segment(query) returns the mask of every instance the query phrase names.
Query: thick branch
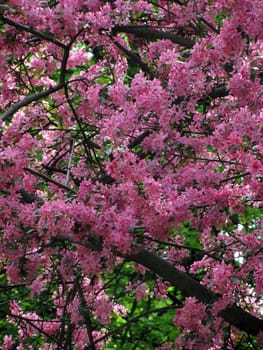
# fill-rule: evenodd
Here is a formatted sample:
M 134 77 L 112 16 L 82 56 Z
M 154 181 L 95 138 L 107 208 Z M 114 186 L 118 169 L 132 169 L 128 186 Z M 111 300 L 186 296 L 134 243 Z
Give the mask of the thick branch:
M 133 261 L 142 265 L 154 272 L 177 288 L 183 291 L 184 295 L 195 297 L 200 301 L 207 304 L 211 304 L 219 299 L 215 294 L 187 274 L 177 269 L 165 260 L 150 252 L 142 249 L 139 253 L 129 256 L 129 260 Z M 257 318 L 235 305 L 232 305 L 219 312 L 219 315 L 226 321 L 249 334 L 256 335 L 261 331 L 263 331 L 263 320 Z
M 186 273 L 177 269 L 167 261 L 153 253 L 146 250 L 139 250 L 141 251 L 124 258 L 126 259 L 135 262 L 144 266 L 164 279 L 183 292 L 185 296 L 195 297 L 199 301 L 210 305 L 217 301 L 220 297 L 201 284 Z M 263 320 L 252 315 L 235 305 L 231 305 L 219 312 L 218 315 L 235 327 L 250 334 L 255 336 L 263 331 Z M 86 246 L 88 248 L 97 251 L 101 251 L 101 246 L 94 245 L 91 241 L 76 241 L 71 237 L 58 237 L 57 235 L 56 240 L 69 240 L 74 244 Z M 116 255 L 124 257 L 121 253 L 115 252 Z
M 142 265 L 146 267 L 174 285 L 174 286 L 183 291 L 186 296 L 191 296 L 195 297 L 200 301 L 209 304 L 214 302 L 217 298 L 215 294 L 210 291 L 204 286 L 200 284 L 197 280 L 195 280 L 187 274 L 175 268 L 169 263 L 155 254 L 145 250 L 141 250 L 139 253 L 131 255 L 129 259 Z
M 151 134 L 151 131 L 149 130 L 147 130 L 145 131 L 139 135 L 128 144 L 128 148 L 131 149 L 137 146 L 147 137 Z
M 192 277 L 186 273 L 177 269 L 167 261 L 153 253 L 146 250 L 140 250 L 140 251 L 129 256 L 126 256 L 125 259 L 135 262 L 144 266 L 164 279 L 183 292 L 185 296 L 195 297 L 199 301 L 210 305 L 217 301 L 220 297 Z M 222 311 L 220 311 L 218 315 L 235 327 L 250 334 L 255 336 L 263 331 L 263 320 L 252 315 L 235 305 L 230 305 Z M 93 245 L 92 241 L 75 241 L 70 237 L 55 237 L 59 240 L 70 240 L 72 243 L 85 246 L 90 249 L 97 251 L 101 251 L 101 246 Z M 115 252 L 116 255 L 124 257 L 121 253 Z
M 129 256 L 124 256 L 116 251 L 115 252 L 116 256 L 119 256 L 127 260 L 135 262 L 144 266 L 164 279 L 183 292 L 185 296 L 195 297 L 199 301 L 210 305 L 217 301 L 220 297 L 211 291 L 186 273 L 177 269 L 167 261 L 153 253 L 146 250 L 140 250 L 140 251 Z M 229 305 L 225 310 L 220 311 L 218 315 L 235 327 L 252 335 L 257 335 L 263 331 L 263 320 L 252 315 L 235 305 Z M 95 251 L 101 251 L 102 248 L 101 243 L 96 244 L 89 239 L 85 241 L 75 241 L 71 235 L 67 236 L 62 236 L 58 235 L 52 239 L 58 241 L 69 241 L 74 244 L 84 246 Z
M 223 86 L 216 87 L 210 92 L 208 96 L 212 99 L 225 97 L 225 96 L 229 95 L 229 90 L 225 87 L 227 86 L 221 85 Z
M 115 26 L 113 29 L 113 33 L 116 33 L 121 32 L 133 34 L 142 38 L 148 39 L 151 40 L 162 39 L 167 39 L 178 45 L 191 49 L 194 45 L 195 43 L 196 42 L 188 38 L 183 37 L 179 35 L 174 34 L 173 32 L 169 32 L 161 31 L 145 26 L 119 25 L 120 26 Z

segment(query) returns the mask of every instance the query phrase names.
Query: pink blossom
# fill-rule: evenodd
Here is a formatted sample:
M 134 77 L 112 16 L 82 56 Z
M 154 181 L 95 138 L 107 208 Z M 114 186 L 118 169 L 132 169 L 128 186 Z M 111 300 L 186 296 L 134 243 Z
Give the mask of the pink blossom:
M 240 323 L 225 310 L 231 304 L 238 306 L 241 316 L 248 312 L 259 320 L 262 309 L 262 212 L 263 195 L 262 134 L 263 116 L 262 71 L 263 67 L 262 0 L 232 0 L 209 1 L 81 0 L 12 0 L 1 3 L 0 66 L 0 247 L 1 287 L 10 312 L 5 321 L 17 329 L 15 338 L 5 334 L 1 346 L 7 349 L 41 347 L 46 350 L 68 347 L 78 350 L 116 346 L 114 328 L 130 336 L 123 328 L 131 325 L 132 317 L 146 313 L 152 323 L 152 308 L 170 304 L 173 290 L 180 296 L 174 319 L 175 333 L 162 328 L 164 334 L 156 340 L 158 349 L 201 349 L 214 350 L 240 346 L 241 340 L 256 347 L 256 337 L 246 336 L 246 321 Z M 175 272 L 183 279 L 195 279 L 215 303 L 205 303 L 196 290 L 186 292 Z M 47 304 L 45 315 L 39 301 Z M 138 349 L 142 340 L 135 334 Z M 126 346 L 126 337 L 122 337 L 122 347 Z
M 135 297 L 137 301 L 144 299 L 148 298 L 147 297 L 147 288 L 146 283 L 143 282 L 143 283 L 138 284 L 138 285 L 135 290 Z

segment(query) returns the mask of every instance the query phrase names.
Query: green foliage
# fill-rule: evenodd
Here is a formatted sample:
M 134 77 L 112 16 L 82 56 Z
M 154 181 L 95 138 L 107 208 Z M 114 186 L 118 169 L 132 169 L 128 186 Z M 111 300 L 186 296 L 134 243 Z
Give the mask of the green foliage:
M 172 232 L 177 235 L 184 237 L 184 244 L 190 247 L 201 249 L 202 248 L 202 244 L 200 242 L 199 238 L 201 234 L 201 232 L 196 230 L 190 225 L 189 221 L 185 221 L 184 223 L 179 226 L 179 229 L 173 229 Z
M 176 306 L 168 296 L 161 299 L 156 299 L 153 294 L 154 281 L 155 279 L 152 273 L 147 272 L 142 276 L 137 269 L 134 268 L 133 264 L 127 262 L 115 267 L 114 271 L 104 276 L 107 287 L 107 293 L 118 303 L 122 304 L 127 309 L 127 315 L 123 317 L 119 315 L 114 315 L 109 326 L 109 330 L 111 335 L 107 343 L 104 347 L 103 350 L 118 349 L 128 350 L 137 349 L 146 349 L 152 350 L 166 342 L 172 342 L 180 333 L 173 324 L 173 319 Z M 146 283 L 147 289 L 147 298 L 137 301 L 134 296 L 134 292 L 127 291 L 126 288 L 129 282 L 134 284 L 139 283 Z
M 5 273 L 1 273 L 0 276 L 0 345 L 3 341 L 3 339 L 5 335 L 17 335 L 17 326 L 13 323 L 7 322 L 6 317 L 9 313 L 9 305 L 10 299 L 13 295 L 13 297 L 18 294 L 16 289 L 10 288 L 7 287 L 7 281 Z

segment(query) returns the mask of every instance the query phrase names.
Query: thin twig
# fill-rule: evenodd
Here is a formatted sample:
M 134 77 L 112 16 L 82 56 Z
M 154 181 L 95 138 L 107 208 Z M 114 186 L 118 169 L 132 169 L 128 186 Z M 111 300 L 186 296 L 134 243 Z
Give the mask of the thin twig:
M 75 194 L 76 194 L 76 191 L 61 183 L 53 179 L 48 176 L 30 168 L 26 167 L 25 166 L 24 170 L 32 174 L 42 178 L 49 182 L 54 184 L 59 187 L 63 189 L 71 192 Z
M 233 176 L 220 180 L 220 184 L 224 182 L 229 182 L 227 181 L 233 180 L 246 176 L 250 175 L 250 172 L 246 172 L 238 175 Z
M 18 315 L 16 315 L 6 311 L 0 310 L 0 314 L 1 313 L 6 316 L 14 318 L 27 323 L 39 332 L 39 334 L 42 334 L 49 339 L 55 342 L 56 342 L 56 338 L 46 332 L 35 324 L 34 322 L 38 322 L 38 323 L 42 322 L 43 324 L 46 322 L 57 322 L 55 321 L 46 321 L 39 319 L 34 319 L 34 320 Z
M 96 340 L 95 343 L 96 344 L 106 339 L 114 334 L 118 333 L 125 328 L 130 324 L 138 321 L 140 318 L 145 317 L 154 313 L 162 313 L 166 311 L 171 310 L 176 308 L 176 305 L 169 305 L 167 306 L 166 306 L 149 310 L 144 312 L 139 315 L 132 318 L 125 323 L 104 335 Z
M 67 172 L 66 177 L 65 186 L 68 186 L 68 184 L 70 176 L 70 172 L 72 163 L 72 159 L 74 151 L 75 144 L 74 139 L 72 142 L 71 151 L 68 163 Z
M 200 248 L 189 246 L 187 245 L 170 242 L 167 242 L 159 239 L 155 239 L 151 237 L 143 235 L 142 238 L 158 243 L 166 245 L 180 249 L 190 250 L 199 252 L 212 258 L 216 260 L 221 261 L 221 259 Z

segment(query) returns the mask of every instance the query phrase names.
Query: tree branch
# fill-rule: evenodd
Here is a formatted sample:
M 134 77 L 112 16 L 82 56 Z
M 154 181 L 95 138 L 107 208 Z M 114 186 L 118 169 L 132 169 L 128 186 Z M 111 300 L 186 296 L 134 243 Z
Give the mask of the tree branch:
M 34 175 L 42 178 L 51 183 L 55 184 L 56 186 L 68 191 L 74 194 L 77 192 L 67 186 L 61 183 L 60 183 L 46 175 L 39 172 L 30 168 L 26 167 L 23 169 L 28 172 L 29 172 Z
M 225 87 L 227 86 L 220 86 L 212 89 L 210 93 L 208 95 L 209 98 L 213 99 L 227 96 L 229 94 L 229 90 Z M 154 131 L 152 130 L 146 130 L 139 135 L 132 141 L 128 144 L 128 148 L 131 149 L 137 146 L 147 137 Z M 179 97 L 177 103 L 178 104 L 180 104 L 184 99 L 183 97 Z M 204 99 L 199 101 L 199 103 L 202 103 L 205 99 L 204 97 Z
M 184 295 L 196 297 L 200 301 L 205 303 L 210 304 L 216 301 L 217 296 L 187 274 L 173 267 L 170 263 L 159 257 L 155 254 L 145 250 L 141 250 L 136 254 L 132 254 L 127 258 L 146 267 L 157 274 L 161 277 L 168 281 L 176 287 L 186 294 Z
M 224 97 L 228 95 L 229 95 L 229 89 L 227 89 L 225 85 L 221 85 L 223 86 L 214 87 L 216 88 L 212 89 L 208 96 L 209 97 L 212 99 Z
M 23 203 L 32 204 L 30 203 L 38 202 L 39 205 L 43 205 L 44 204 L 44 200 L 36 195 L 30 193 L 24 189 L 23 188 L 20 192 L 22 200 Z
M 167 39 L 173 42 L 174 43 L 187 48 L 190 49 L 194 46 L 195 42 L 194 40 L 177 35 L 172 32 L 167 32 L 161 31 L 151 28 L 147 26 L 142 26 L 122 25 L 117 25 L 112 29 L 113 34 L 121 32 L 133 34 L 142 38 L 148 39 L 150 40 L 163 39 Z
M 143 249 L 135 253 L 128 256 L 124 256 L 118 252 L 115 251 L 115 255 L 126 259 L 126 260 L 135 262 L 147 268 L 158 275 L 166 281 L 170 282 L 175 287 L 183 292 L 185 296 L 195 297 L 199 301 L 204 303 L 210 305 L 217 301 L 221 297 L 211 291 L 205 286 L 186 273 L 177 269 L 171 264 L 155 254 Z M 255 336 L 263 331 L 263 320 L 256 317 L 250 314 L 246 311 L 236 305 L 232 304 L 217 314 L 227 322 L 241 330 Z M 93 245 L 91 241 L 76 241 L 71 237 L 62 237 L 60 236 L 55 239 L 62 240 L 68 240 L 75 244 L 85 246 L 96 251 L 101 251 L 101 247 Z
M 33 28 L 29 26 L 24 25 L 16 22 L 10 19 L 9 19 L 2 15 L 0 15 L 0 20 L 4 23 L 16 28 L 16 29 L 20 31 L 24 31 L 30 33 L 34 36 L 38 38 L 46 41 L 51 42 L 60 47 L 63 49 L 67 48 L 66 47 L 66 45 L 61 42 L 53 37 L 40 31 L 38 31 Z
M 186 296 L 196 297 L 199 301 L 207 304 L 211 304 L 218 300 L 219 296 L 216 295 L 204 286 L 187 274 L 177 269 L 168 262 L 154 254 L 146 250 L 142 250 L 136 254 L 130 255 L 128 259 L 144 266 L 157 274 L 165 280 L 170 282 L 174 286 L 184 292 Z M 235 305 L 231 305 L 219 312 L 219 315 L 226 321 L 249 334 L 256 335 L 261 331 L 263 331 L 263 320 L 252 315 Z
M 70 50 L 71 44 L 72 46 L 73 41 L 68 44 L 67 46 L 58 41 L 54 38 L 50 37 L 43 33 L 34 30 L 33 28 L 21 25 L 19 25 L 20 30 L 28 31 L 37 35 L 42 35 L 45 40 L 50 41 L 63 48 L 64 52 L 63 58 L 61 63 L 59 83 L 58 84 L 43 91 L 34 94 L 30 96 L 27 96 L 22 100 L 15 103 L 5 112 L 0 117 L 1 120 L 5 120 L 17 112 L 21 108 L 26 106 L 33 102 L 37 101 L 59 90 L 67 84 L 65 80 L 66 74 L 66 68 Z M 14 22 L 5 18 L 3 18 L 6 20 Z M 0 15 L 0 19 L 4 20 L 3 19 Z M 14 24 L 18 24 L 15 21 Z
M 147 268 L 158 275 L 166 281 L 170 282 L 175 287 L 183 292 L 185 296 L 195 297 L 199 301 L 204 303 L 210 305 L 217 301 L 221 297 L 211 291 L 205 286 L 186 273 L 177 269 L 171 264 L 162 258 L 151 252 L 142 249 L 136 253 L 126 256 L 115 251 L 115 255 L 124 258 L 128 261 L 133 261 Z M 255 336 L 263 331 L 263 320 L 256 317 L 250 314 L 246 311 L 236 305 L 232 304 L 217 314 L 227 322 L 241 330 Z M 85 241 L 75 241 L 71 235 L 67 236 L 56 235 L 58 236 L 52 238 L 53 241 L 69 241 L 74 244 L 83 246 L 95 251 L 101 251 L 102 245 L 95 244 L 89 239 Z
M 152 70 L 149 67 L 149 66 L 142 61 L 139 55 L 133 52 L 128 50 L 118 42 L 114 40 L 113 39 L 114 44 L 127 56 L 141 67 L 142 71 L 149 75 L 149 76 L 152 80 L 154 78 L 154 74 Z
M 95 344 L 92 332 L 93 330 L 92 324 L 90 316 L 90 313 L 86 304 L 84 294 L 82 289 L 80 285 L 78 279 L 76 282 L 76 286 L 79 297 L 80 303 L 80 309 L 79 311 L 80 313 L 83 317 L 84 318 L 88 336 L 90 345 L 89 348 L 89 349 L 96 350 Z
M 14 114 L 21 108 L 26 106 L 35 101 L 37 101 L 43 98 L 48 96 L 53 93 L 61 89 L 64 85 L 63 83 L 60 83 L 55 86 L 43 91 L 35 93 L 35 94 L 28 96 L 27 96 L 22 100 L 15 103 L 6 111 L 0 116 L 0 120 L 5 120 L 10 117 Z
M 137 146 L 147 137 L 153 132 L 149 130 L 147 130 L 145 131 L 139 135 L 132 141 L 128 144 L 128 148 L 131 149 Z

